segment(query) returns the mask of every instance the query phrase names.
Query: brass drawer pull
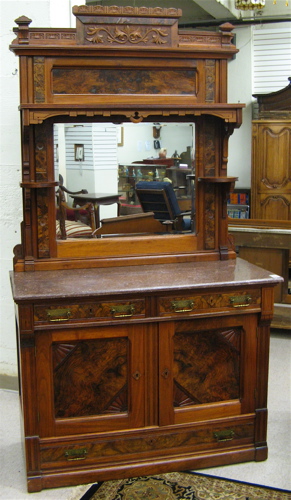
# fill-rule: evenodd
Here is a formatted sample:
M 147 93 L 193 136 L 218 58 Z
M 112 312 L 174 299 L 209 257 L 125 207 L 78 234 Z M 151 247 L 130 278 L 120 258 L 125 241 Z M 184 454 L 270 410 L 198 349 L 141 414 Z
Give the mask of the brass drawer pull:
M 252 300 L 251 296 L 250 295 L 246 295 L 244 296 L 238 296 L 230 297 L 230 302 L 231 304 L 234 308 L 247 307 L 249 306 Z
M 49 321 L 52 322 L 58 322 L 65 321 L 69 320 L 71 315 L 71 311 L 67 309 L 53 309 L 55 310 L 51 310 L 47 311 L 47 316 Z
M 223 430 L 214 433 L 214 436 L 218 442 L 230 441 L 231 440 L 234 438 L 235 434 L 233 430 Z
M 120 305 L 118 306 L 114 306 L 110 311 L 113 317 L 118 318 L 124 318 L 133 316 L 133 315 L 135 312 L 135 306 L 133 305 Z
M 174 312 L 179 313 L 189 312 L 193 311 L 194 307 L 194 301 L 190 300 L 180 300 L 176 301 L 172 301 L 171 303 L 172 307 L 174 310 Z
M 87 453 L 87 449 L 86 448 L 82 448 L 80 449 L 75 449 L 69 450 L 65 452 L 65 456 L 67 460 L 67 461 L 71 461 L 84 460 L 86 457 Z

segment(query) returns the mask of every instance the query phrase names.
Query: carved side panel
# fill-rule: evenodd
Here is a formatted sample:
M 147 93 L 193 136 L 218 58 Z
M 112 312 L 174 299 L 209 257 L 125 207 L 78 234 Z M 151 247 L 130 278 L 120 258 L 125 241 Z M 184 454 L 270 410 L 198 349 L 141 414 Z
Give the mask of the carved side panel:
M 38 258 L 47 258 L 50 256 L 49 241 L 49 229 L 48 218 L 49 202 L 48 191 L 45 187 L 37 190 L 37 224 L 38 252 Z
M 241 332 L 239 328 L 235 329 L 218 329 L 213 331 L 178 333 L 174 335 L 174 406 L 177 407 L 237 399 L 240 397 L 240 356 Z
M 47 153 L 47 128 L 40 126 L 35 126 L 35 169 L 36 181 L 46 181 L 47 179 L 48 162 Z
M 217 155 L 216 147 L 217 133 L 216 124 L 214 120 L 205 120 L 205 124 L 203 141 L 204 145 L 204 154 L 203 163 L 204 169 L 203 176 L 207 177 L 216 176 L 216 153 Z
M 205 209 L 204 214 L 204 219 L 205 223 L 204 228 L 204 234 L 205 248 L 208 250 L 215 248 L 215 186 L 212 184 L 206 184 L 204 194 L 204 205 Z
M 213 118 L 210 120 L 205 118 L 202 123 L 202 129 L 199 133 L 199 149 L 201 152 L 201 159 L 199 162 L 199 175 L 206 177 L 211 177 L 217 175 L 217 153 L 217 136 L 218 124 Z M 203 187 L 204 193 L 204 198 L 201 202 L 203 207 L 204 217 L 203 223 L 204 241 L 205 249 L 210 250 L 214 249 L 216 244 L 215 235 L 216 207 L 216 196 L 214 184 L 205 183 Z
M 84 341 L 68 344 L 57 343 L 53 344 L 53 367 L 55 418 L 61 418 L 77 417 L 110 413 L 114 414 L 128 411 L 128 340 L 124 337 L 114 339 L 101 339 Z

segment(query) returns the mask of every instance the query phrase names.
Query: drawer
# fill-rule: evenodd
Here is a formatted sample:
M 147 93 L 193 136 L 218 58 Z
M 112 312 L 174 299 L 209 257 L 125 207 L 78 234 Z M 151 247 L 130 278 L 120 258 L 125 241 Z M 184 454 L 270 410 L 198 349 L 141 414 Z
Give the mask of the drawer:
M 135 300 L 112 301 L 80 303 L 79 304 L 45 305 L 34 305 L 34 320 L 36 324 L 51 324 L 69 322 L 75 322 L 79 320 L 86 320 L 90 321 L 103 320 L 119 320 L 133 318 L 141 318 L 145 317 L 145 299 L 133 299 Z
M 254 416 L 233 418 L 233 421 L 221 422 L 193 425 L 181 428 L 180 426 L 165 430 L 157 430 L 143 431 L 125 436 L 123 431 L 123 435 L 93 437 L 89 440 L 77 438 L 63 442 L 54 443 L 49 440 L 43 440 L 40 445 L 41 469 L 75 468 L 77 462 L 79 466 L 105 466 L 113 462 L 116 464 L 136 459 L 137 453 L 141 460 L 153 458 L 157 456 L 162 457 L 185 454 L 191 454 L 194 458 L 196 453 L 213 451 L 224 450 L 238 446 L 254 446 Z
M 204 312 L 207 313 L 210 311 L 219 312 L 239 310 L 255 309 L 259 310 L 261 302 L 261 292 L 259 288 L 258 290 L 246 291 L 236 291 L 224 293 L 212 293 L 173 296 L 160 297 L 158 300 L 158 312 L 159 316 L 164 316 L 200 314 Z

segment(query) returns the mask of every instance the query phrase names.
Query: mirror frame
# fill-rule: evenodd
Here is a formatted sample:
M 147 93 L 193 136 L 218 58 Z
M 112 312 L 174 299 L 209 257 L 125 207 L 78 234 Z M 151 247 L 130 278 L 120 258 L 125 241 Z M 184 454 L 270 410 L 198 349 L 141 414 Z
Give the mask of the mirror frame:
M 14 269 L 18 271 L 114 266 L 226 259 L 235 258 L 235 253 L 229 241 L 226 206 L 228 194 L 236 179 L 227 176 L 228 140 L 234 129 L 241 125 L 243 104 L 227 104 L 227 61 L 238 52 L 232 42 L 232 26 L 226 23 L 216 32 L 178 31 L 179 9 L 120 7 L 105 7 L 99 6 L 73 7 L 73 11 L 77 18 L 76 29 L 29 28 L 31 20 L 23 16 L 15 21 L 19 27 L 14 29 L 17 35 L 10 47 L 20 58 L 20 106 L 22 130 L 22 173 L 23 205 L 22 242 L 15 250 Z M 56 240 L 55 190 L 58 183 L 54 178 L 53 143 L 53 123 L 63 121 L 75 122 L 80 119 L 102 122 L 111 121 L 115 123 L 149 121 L 190 121 L 196 123 L 196 234 L 122 237 L 86 240 Z

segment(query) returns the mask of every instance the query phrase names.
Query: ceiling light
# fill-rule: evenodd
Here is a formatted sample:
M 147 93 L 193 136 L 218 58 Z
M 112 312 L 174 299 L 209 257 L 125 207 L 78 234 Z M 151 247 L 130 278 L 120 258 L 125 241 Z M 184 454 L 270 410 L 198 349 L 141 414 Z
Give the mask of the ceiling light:
M 239 10 L 260 10 L 265 7 L 265 0 L 235 0 L 235 8 Z

